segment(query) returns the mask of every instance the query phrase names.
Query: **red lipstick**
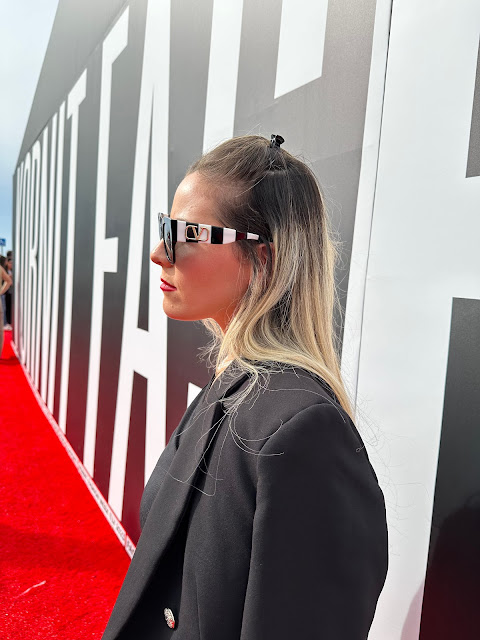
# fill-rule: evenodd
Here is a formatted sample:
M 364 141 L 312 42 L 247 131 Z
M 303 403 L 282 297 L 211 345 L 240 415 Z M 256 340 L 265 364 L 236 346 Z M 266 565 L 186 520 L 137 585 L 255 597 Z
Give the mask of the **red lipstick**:
M 161 284 L 160 286 L 161 290 L 166 292 L 168 291 L 172 291 L 176 290 L 176 287 L 173 286 L 168 283 L 162 279 L 161 280 Z

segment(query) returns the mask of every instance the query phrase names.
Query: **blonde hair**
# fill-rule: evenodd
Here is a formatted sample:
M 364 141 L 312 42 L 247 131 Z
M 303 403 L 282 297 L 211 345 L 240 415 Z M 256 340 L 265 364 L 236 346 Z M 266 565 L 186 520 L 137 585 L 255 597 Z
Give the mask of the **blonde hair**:
M 321 191 L 314 174 L 306 164 L 280 147 L 271 148 L 269 140 L 260 135 L 248 135 L 229 139 L 205 154 L 188 168 L 187 175 L 197 171 L 215 192 L 220 204 L 217 216 L 223 226 L 259 234 L 267 249 L 267 261 L 264 265 L 252 241 L 240 240 L 233 245 L 240 259 L 251 261 L 252 275 L 247 291 L 238 304 L 224 333 L 216 321 L 208 319 L 201 320 L 213 339 L 201 352 L 211 366 L 215 365 L 216 377 L 220 375 L 223 363 L 231 361 L 230 371 L 249 373 L 250 382 L 231 410 L 235 409 L 257 385 L 260 376 L 284 368 L 285 364 L 304 368 L 326 382 L 347 414 L 354 420 L 352 406 L 342 379 L 340 369 L 340 346 L 334 323 L 335 312 L 341 317 L 341 309 L 335 283 L 335 269 L 339 253 L 339 242 L 334 238 Z M 273 251 L 268 241 L 273 241 Z

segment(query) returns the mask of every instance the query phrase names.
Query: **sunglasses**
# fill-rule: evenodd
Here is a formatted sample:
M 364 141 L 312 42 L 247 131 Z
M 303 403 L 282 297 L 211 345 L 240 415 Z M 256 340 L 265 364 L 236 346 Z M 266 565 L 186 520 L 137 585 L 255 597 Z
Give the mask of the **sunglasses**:
M 182 220 L 172 220 L 167 214 L 159 213 L 158 216 L 160 240 L 164 240 L 164 245 L 167 258 L 171 264 L 175 264 L 175 246 L 176 242 L 205 242 L 211 244 L 225 244 L 234 242 L 240 240 L 251 240 L 262 241 L 258 234 L 246 232 L 241 232 L 231 228 L 221 227 L 198 223 L 194 223 Z

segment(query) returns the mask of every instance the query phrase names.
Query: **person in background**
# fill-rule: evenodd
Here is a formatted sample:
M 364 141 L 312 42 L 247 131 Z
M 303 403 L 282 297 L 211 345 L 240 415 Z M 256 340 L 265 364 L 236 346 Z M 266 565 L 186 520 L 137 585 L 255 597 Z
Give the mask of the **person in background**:
M 4 294 L 0 296 L 1 300 L 2 316 L 3 320 L 6 324 L 6 301 L 5 294 Z M 0 255 L 0 267 L 6 271 L 8 274 L 7 265 L 7 260 L 4 255 Z M 2 332 L 5 328 L 2 323 Z
M 3 349 L 4 336 L 3 335 L 3 318 L 4 314 L 3 305 L 4 295 L 11 285 L 12 284 L 12 280 L 10 276 L 5 269 L 0 259 L 0 277 L 1 281 L 0 290 L 0 295 L 2 298 L 2 303 L 0 315 L 0 356 Z M 5 258 L 2 256 L 4 263 Z
M 5 302 L 5 306 L 4 310 L 5 314 L 4 319 L 5 323 L 4 330 L 10 331 L 12 330 L 11 319 L 12 300 L 13 290 L 13 286 L 10 286 L 7 291 L 2 298 Z M 6 265 L 5 269 L 10 277 L 11 277 L 13 285 L 13 253 L 11 249 L 7 252 Z

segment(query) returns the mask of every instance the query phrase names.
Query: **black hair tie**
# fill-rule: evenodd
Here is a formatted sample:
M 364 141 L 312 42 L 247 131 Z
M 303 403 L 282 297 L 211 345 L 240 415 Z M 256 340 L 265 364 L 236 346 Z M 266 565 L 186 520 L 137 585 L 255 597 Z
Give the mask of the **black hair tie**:
M 280 148 L 280 145 L 284 142 L 284 138 L 281 135 L 277 134 L 271 134 L 270 148 L 274 148 L 275 147 Z

